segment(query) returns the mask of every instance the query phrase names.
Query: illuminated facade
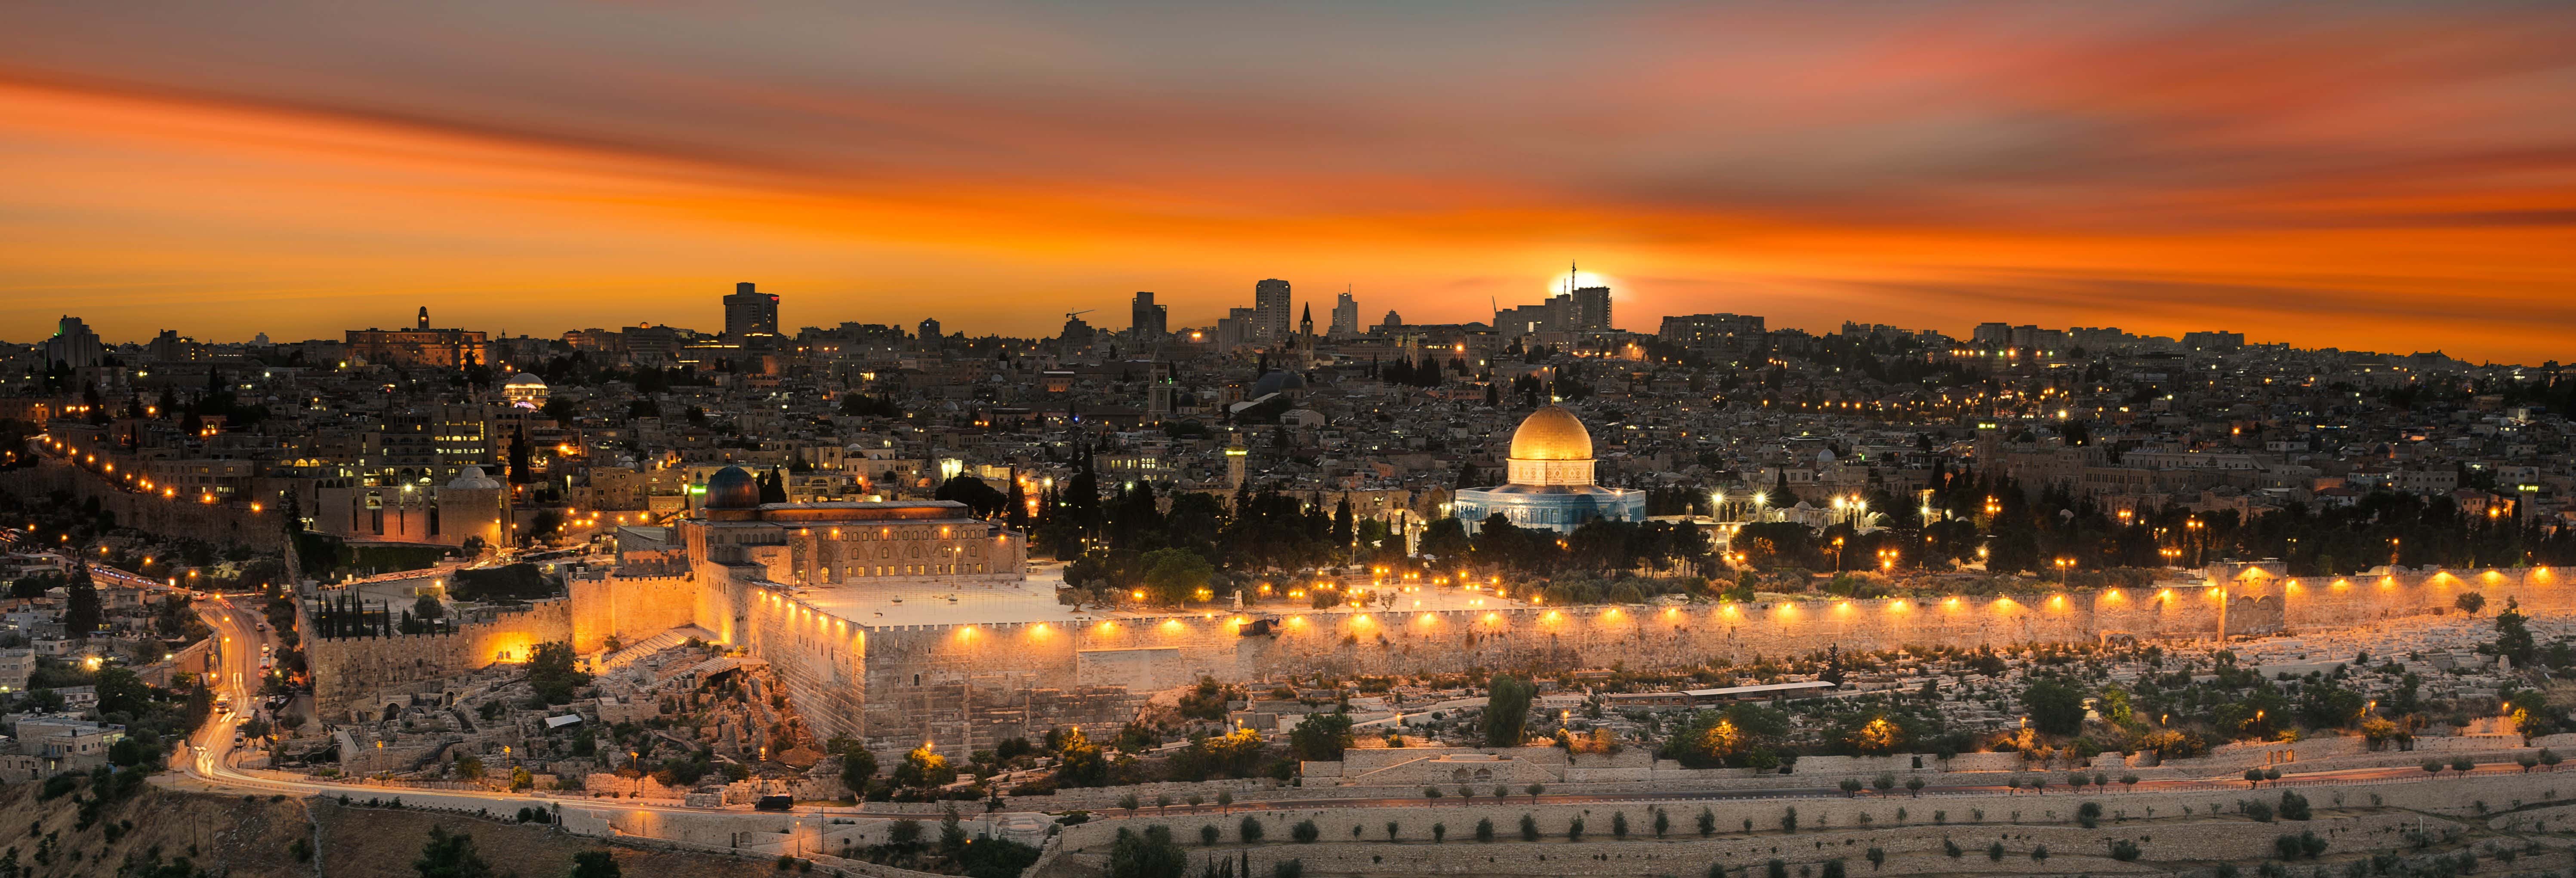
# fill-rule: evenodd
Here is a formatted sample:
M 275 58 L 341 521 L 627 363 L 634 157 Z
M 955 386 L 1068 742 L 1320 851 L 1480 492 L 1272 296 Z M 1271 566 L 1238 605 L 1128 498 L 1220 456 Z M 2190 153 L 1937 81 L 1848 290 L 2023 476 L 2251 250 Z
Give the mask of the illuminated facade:
M 1531 414 L 1515 431 L 1507 466 L 1507 485 L 1458 491 L 1453 499 L 1452 514 L 1462 521 L 1469 533 L 1475 533 L 1490 516 L 1498 514 L 1517 527 L 1569 533 L 1593 520 L 1642 521 L 1645 517 L 1645 493 L 1637 490 L 1608 488 L 1595 485 L 1595 460 L 1588 431 L 1574 414 L 1560 406 L 1548 405 Z
M 751 475 L 737 467 L 728 467 L 709 478 L 700 517 L 681 521 L 676 536 L 686 545 L 689 558 L 714 580 L 720 571 L 725 579 L 763 582 L 785 586 L 825 586 L 929 578 L 941 581 L 992 579 L 1015 581 L 1024 578 L 1025 538 L 996 524 L 971 517 L 964 505 L 952 501 L 761 503 Z

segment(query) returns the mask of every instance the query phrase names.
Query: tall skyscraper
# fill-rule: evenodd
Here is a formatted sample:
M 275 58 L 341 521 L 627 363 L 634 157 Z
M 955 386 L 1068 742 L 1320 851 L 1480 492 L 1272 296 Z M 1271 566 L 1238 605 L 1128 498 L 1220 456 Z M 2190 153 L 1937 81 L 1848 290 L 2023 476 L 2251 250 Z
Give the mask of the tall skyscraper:
M 1360 334 L 1359 319 L 1359 308 L 1352 293 L 1347 291 L 1339 295 L 1338 300 L 1332 311 L 1330 327 L 1328 333 L 1330 337 L 1338 339 L 1355 337 Z
M 60 365 L 72 368 L 96 367 L 103 362 L 105 349 L 100 337 L 79 318 L 64 315 L 59 320 L 57 333 L 41 345 L 42 357 L 47 366 Z
M 1266 342 L 1286 339 L 1290 335 L 1292 316 L 1291 288 L 1289 282 L 1275 278 L 1262 280 L 1256 284 L 1254 309 L 1255 315 L 1254 338 L 1259 341 Z
M 1567 316 L 1576 329 L 1586 331 L 1605 331 L 1611 329 L 1611 296 L 1609 287 L 1579 287 L 1570 294 Z
M 1168 333 L 1168 323 L 1167 306 L 1156 304 L 1151 291 L 1138 291 L 1131 302 L 1131 333 L 1143 340 L 1160 339 Z
M 723 298 L 727 337 L 738 342 L 750 335 L 767 335 L 774 336 L 778 334 L 778 295 L 756 293 L 753 282 L 739 282 L 735 292 Z
M 1611 330 L 1611 292 L 1607 286 L 1575 287 L 1579 273 L 1570 268 L 1564 291 L 1540 303 L 1496 311 L 1493 325 L 1499 331 L 1514 336 L 1544 332 L 1590 332 Z

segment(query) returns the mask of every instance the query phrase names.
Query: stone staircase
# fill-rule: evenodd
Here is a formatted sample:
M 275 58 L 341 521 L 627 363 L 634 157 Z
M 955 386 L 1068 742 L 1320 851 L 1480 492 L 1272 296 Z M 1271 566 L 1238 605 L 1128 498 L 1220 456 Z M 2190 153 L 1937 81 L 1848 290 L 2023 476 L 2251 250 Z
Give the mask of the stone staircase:
M 660 651 L 685 644 L 690 639 L 713 640 L 713 633 L 693 625 L 685 625 L 669 630 L 615 651 L 605 653 L 593 661 L 593 674 L 603 674 Z

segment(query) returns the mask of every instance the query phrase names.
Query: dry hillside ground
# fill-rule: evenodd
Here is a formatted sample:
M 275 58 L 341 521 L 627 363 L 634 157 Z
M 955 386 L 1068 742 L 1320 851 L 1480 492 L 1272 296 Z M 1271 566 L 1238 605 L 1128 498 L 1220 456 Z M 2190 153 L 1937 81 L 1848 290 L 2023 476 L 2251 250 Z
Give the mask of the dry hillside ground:
M 553 831 L 457 815 L 338 806 L 334 801 L 180 792 L 146 784 L 127 799 L 102 808 L 94 825 L 78 830 L 80 802 L 89 795 L 88 786 L 49 801 L 38 801 L 37 782 L 0 787 L 0 863 L 13 848 L 17 863 L 35 878 L 115 878 L 126 863 L 187 857 L 198 868 L 230 878 L 317 878 L 316 863 L 297 859 L 298 843 L 313 845 L 315 819 L 321 821 L 319 878 L 417 878 L 413 864 L 434 825 L 471 836 L 479 853 L 498 875 L 522 878 L 558 878 L 568 873 L 574 852 L 605 847 L 598 841 Z M 641 878 L 780 878 L 773 860 L 612 848 L 624 874 Z
M 341 806 L 330 800 L 314 799 L 310 805 L 323 826 L 322 863 L 324 878 L 418 878 L 413 866 L 433 826 L 471 836 L 480 855 L 498 875 L 525 878 L 557 878 L 570 872 L 573 853 L 606 847 L 597 840 L 564 834 L 539 827 L 508 824 L 459 815 Z M 691 878 L 773 878 L 775 860 L 612 848 L 624 875 L 645 878 L 684 876 Z
M 50 801 L 38 801 L 38 783 L 20 783 L 0 791 L 0 848 L 15 850 L 16 862 L 38 876 L 114 876 L 129 857 L 140 863 L 157 853 L 164 861 L 186 856 L 197 866 L 238 878 L 264 878 L 312 875 L 308 866 L 294 862 L 289 847 L 311 829 L 302 803 L 292 800 L 180 793 L 145 784 L 129 798 L 101 808 L 95 824 L 80 830 L 80 797 L 89 796 L 88 785 Z

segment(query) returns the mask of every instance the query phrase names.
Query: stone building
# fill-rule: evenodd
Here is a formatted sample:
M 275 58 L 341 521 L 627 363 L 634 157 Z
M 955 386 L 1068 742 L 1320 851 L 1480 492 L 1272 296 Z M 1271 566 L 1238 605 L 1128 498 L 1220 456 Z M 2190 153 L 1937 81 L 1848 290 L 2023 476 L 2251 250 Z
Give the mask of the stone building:
M 1646 494 L 1639 490 L 1607 488 L 1595 484 L 1596 461 L 1590 436 L 1578 417 L 1560 406 L 1550 405 L 1533 412 L 1515 431 L 1507 463 L 1508 483 L 1500 486 L 1456 491 L 1452 512 L 1473 534 L 1490 515 L 1501 514 L 1516 527 L 1570 532 L 1593 520 L 1640 521 L 1645 519 Z

